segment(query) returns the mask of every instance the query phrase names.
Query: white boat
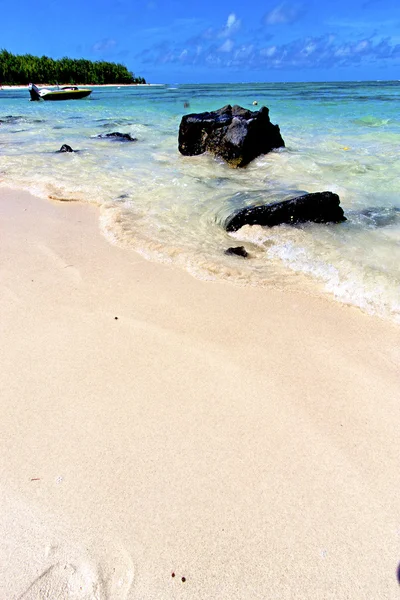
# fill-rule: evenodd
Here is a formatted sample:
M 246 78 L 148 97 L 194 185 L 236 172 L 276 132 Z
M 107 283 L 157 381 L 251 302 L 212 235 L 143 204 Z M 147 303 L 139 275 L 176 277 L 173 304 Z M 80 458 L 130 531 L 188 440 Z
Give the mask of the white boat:
M 59 87 L 55 90 L 46 88 L 39 88 L 34 84 L 30 83 L 28 87 L 32 101 L 37 101 L 42 100 L 49 101 L 68 100 L 85 98 L 91 94 L 92 90 L 79 88 L 76 86 L 67 86 Z

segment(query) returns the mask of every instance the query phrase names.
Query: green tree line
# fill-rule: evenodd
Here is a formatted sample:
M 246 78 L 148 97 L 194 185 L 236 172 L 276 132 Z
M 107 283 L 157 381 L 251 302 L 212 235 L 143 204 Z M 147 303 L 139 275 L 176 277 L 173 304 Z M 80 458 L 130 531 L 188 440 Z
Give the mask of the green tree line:
M 137 77 L 122 64 L 103 61 L 91 61 L 83 59 L 73 59 L 66 57 L 56 60 L 45 56 L 39 57 L 28 54 L 22 55 L 15 55 L 4 49 L 0 51 L 0 85 L 22 85 L 31 83 L 48 84 L 114 84 L 147 83 L 143 77 Z

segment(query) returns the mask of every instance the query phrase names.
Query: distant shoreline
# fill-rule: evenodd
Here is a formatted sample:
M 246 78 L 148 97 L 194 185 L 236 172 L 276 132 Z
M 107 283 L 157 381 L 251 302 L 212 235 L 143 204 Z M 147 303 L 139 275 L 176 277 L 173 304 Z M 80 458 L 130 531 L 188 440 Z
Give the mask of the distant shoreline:
M 134 83 L 130 84 L 117 84 L 119 83 L 111 84 L 72 84 L 64 83 L 60 86 L 76 85 L 80 87 L 100 88 L 103 87 L 138 87 L 161 86 L 165 84 L 158 83 L 154 84 L 155 83 L 138 84 Z M 28 84 L 26 85 L 0 85 L 0 90 L 9 90 L 28 89 Z M 37 87 L 57 87 L 53 84 L 39 83 Z

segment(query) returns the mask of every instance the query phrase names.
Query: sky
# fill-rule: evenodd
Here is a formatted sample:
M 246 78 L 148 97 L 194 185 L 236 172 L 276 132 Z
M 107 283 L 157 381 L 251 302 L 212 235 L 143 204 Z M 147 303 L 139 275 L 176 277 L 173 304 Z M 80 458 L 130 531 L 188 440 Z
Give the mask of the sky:
M 400 79 L 400 0 L 326 0 L 285 1 L 254 0 L 249 3 L 236 0 L 185 0 L 12 0 L 0 0 L 0 47 L 17 54 L 47 55 L 54 58 L 69 57 L 120 62 L 151 83 L 179 83 L 392 80 Z

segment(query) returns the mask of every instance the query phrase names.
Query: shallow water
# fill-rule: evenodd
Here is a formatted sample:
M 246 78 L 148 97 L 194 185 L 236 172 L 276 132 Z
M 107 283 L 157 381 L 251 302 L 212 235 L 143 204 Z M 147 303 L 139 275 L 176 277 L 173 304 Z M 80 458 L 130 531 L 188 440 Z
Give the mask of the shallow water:
M 89 99 L 58 103 L 30 102 L 27 90 L 0 91 L 0 185 L 21 187 L 46 198 L 87 201 L 101 206 L 101 230 L 111 240 L 134 248 L 149 258 L 179 264 L 200 278 L 229 280 L 235 283 L 298 289 L 307 285 L 309 289 L 322 289 L 342 301 L 356 305 L 371 313 L 400 321 L 400 163 L 398 159 L 400 126 L 398 114 L 400 82 L 194 85 L 147 87 L 95 88 Z M 251 108 L 254 100 L 269 107 L 271 122 L 279 124 L 286 148 L 256 159 L 246 169 L 236 170 L 209 156 L 182 157 L 176 149 L 179 125 L 183 113 L 217 109 L 229 103 Z M 323 190 L 338 192 L 348 221 L 339 225 L 280 226 L 270 229 L 246 226 L 234 234 L 227 234 L 220 224 L 236 208 Z M 133 143 L 96 138 L 111 131 L 129 133 L 139 141 Z M 224 255 L 224 250 L 231 245 L 245 245 L 250 254 L 249 260 Z M 80 151 L 73 154 L 59 154 L 55 152 L 65 143 Z

